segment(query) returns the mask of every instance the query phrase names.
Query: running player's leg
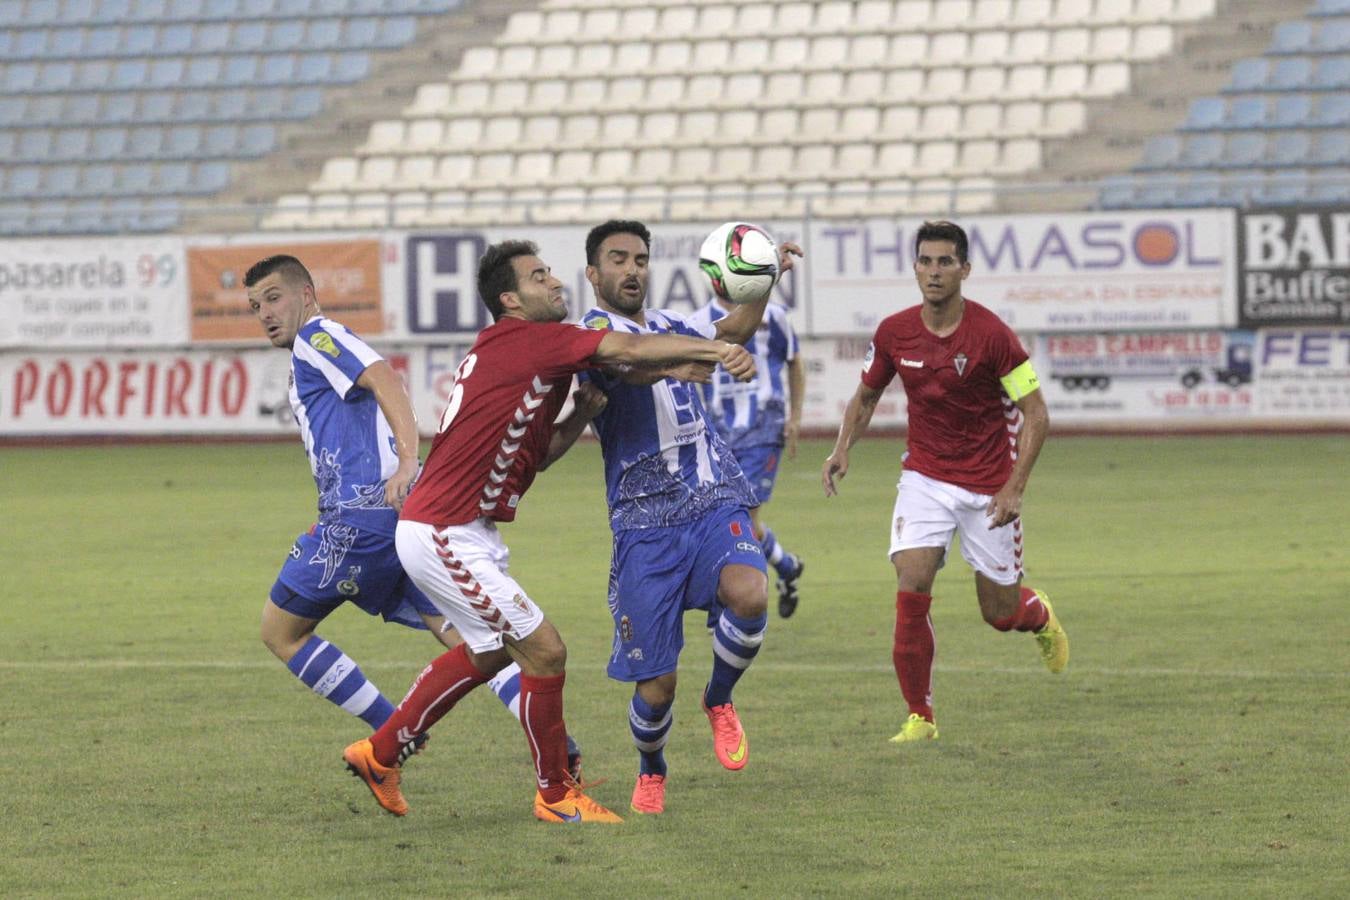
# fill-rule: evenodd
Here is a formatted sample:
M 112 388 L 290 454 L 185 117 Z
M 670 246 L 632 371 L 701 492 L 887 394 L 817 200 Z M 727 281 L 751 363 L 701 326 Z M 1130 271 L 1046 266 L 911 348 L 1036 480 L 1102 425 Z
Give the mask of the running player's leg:
M 935 638 L 930 615 L 933 583 L 937 572 L 942 566 L 956 525 L 948 486 L 914 472 L 904 472 L 902 476 L 893 515 L 890 557 L 897 575 L 896 622 L 893 643 L 893 663 L 902 694 L 908 708 L 908 717 L 902 729 L 891 740 L 901 743 L 937 737 L 932 694 L 932 671 L 935 655 Z
M 363 586 L 373 595 L 382 591 L 378 574 L 363 580 L 350 576 L 353 566 L 359 575 L 364 564 L 379 556 L 377 546 L 351 543 L 335 557 L 334 542 L 324 541 L 320 533 L 299 535 L 273 586 L 261 613 L 260 634 L 263 643 L 300 681 L 318 695 L 364 721 L 373 729 L 380 727 L 394 708 L 356 663 L 339 648 L 314 633 L 320 621 L 350 598 L 358 599 Z M 347 578 L 339 578 L 339 564 L 348 564 Z
M 766 561 L 776 571 L 780 618 L 789 618 L 795 611 L 799 602 L 798 585 L 804 567 L 799 557 L 787 551 L 772 530 L 761 518 L 762 507 L 771 499 L 778 468 L 780 447 L 770 445 L 750 448 L 737 448 L 736 455 L 746 476 L 750 481 L 760 505 L 749 510 L 756 539 L 760 542 Z
M 710 514 L 698 524 L 701 540 L 693 565 L 687 604 L 695 606 L 706 606 L 714 596 L 723 610 L 714 629 L 712 671 L 701 701 L 713 729 L 715 754 L 725 769 L 742 769 L 748 760 L 748 744 L 732 699 L 732 691 L 759 652 L 767 625 L 767 576 L 762 549 L 754 537 L 747 511 L 730 507 Z M 709 579 L 715 572 L 716 582 Z

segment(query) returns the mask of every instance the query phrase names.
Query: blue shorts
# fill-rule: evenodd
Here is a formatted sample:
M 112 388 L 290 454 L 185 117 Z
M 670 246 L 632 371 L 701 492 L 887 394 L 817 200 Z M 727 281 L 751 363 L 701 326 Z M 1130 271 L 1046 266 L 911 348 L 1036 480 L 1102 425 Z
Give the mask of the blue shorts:
M 612 679 L 629 682 L 646 680 L 675 671 L 684 641 L 683 613 L 690 609 L 708 609 L 716 599 L 721 569 L 728 564 L 749 565 L 765 573 L 766 565 L 761 547 L 755 539 L 747 511 L 742 507 L 726 507 L 714 510 L 696 522 L 670 527 L 627 530 L 615 534 L 609 589 L 609 605 L 615 624 L 613 651 L 607 670 Z
M 753 490 L 759 505 L 767 503 L 771 498 L 778 469 L 781 447 L 774 445 L 761 445 L 737 448 L 733 452 Z
M 371 615 L 381 615 L 385 620 L 420 629 L 427 628 L 419 613 L 437 616 L 442 615 L 403 570 L 396 552 L 393 536 L 372 535 L 346 525 L 315 527 L 297 538 L 270 592 L 271 601 L 285 611 L 304 618 L 321 620 L 343 603 L 350 602 Z

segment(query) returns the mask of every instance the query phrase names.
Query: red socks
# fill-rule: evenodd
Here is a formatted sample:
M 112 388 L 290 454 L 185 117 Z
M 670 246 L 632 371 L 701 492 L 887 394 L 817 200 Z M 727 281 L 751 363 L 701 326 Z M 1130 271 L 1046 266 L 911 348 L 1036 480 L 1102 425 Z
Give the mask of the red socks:
M 535 765 L 538 789 L 545 803 L 556 803 L 566 795 L 568 788 L 566 781 L 567 763 L 566 731 L 563 716 L 563 689 L 565 673 L 554 676 L 530 676 L 522 673 L 520 680 L 520 715 Z
M 481 672 L 468 658 L 466 644 L 460 644 L 433 660 L 416 679 L 408 693 L 390 717 L 374 734 L 371 739 L 376 760 L 384 766 L 394 765 L 402 748 L 420 734 L 424 733 L 472 689 L 489 680 L 490 676 Z
M 1020 600 L 1017 612 L 1013 616 L 990 623 L 994 628 L 1001 631 L 1015 630 L 1020 631 L 1034 631 L 1043 627 L 1048 620 L 1049 612 L 1033 589 L 1023 586 L 1020 590 Z
M 932 598 L 930 594 L 901 591 L 897 593 L 897 614 L 893 650 L 893 660 L 902 693 L 911 711 L 933 722 L 931 684 L 933 659 L 935 654 L 935 641 L 929 613 Z

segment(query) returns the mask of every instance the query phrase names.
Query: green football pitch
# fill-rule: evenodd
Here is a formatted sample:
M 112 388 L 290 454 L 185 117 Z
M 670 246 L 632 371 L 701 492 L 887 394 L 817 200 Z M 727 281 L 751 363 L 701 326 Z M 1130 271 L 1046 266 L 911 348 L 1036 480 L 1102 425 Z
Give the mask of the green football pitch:
M 765 519 L 808 564 L 796 617 L 772 620 L 763 650 L 735 694 L 752 748 L 749 767 L 733 774 L 718 767 L 697 697 L 712 660 L 701 615 L 689 615 L 682 683 L 670 745 L 667 814 L 607 827 L 563 828 L 534 821 L 530 762 L 521 731 L 486 689 L 465 699 L 405 770 L 406 819 L 386 816 L 340 763 L 340 752 L 365 726 L 307 691 L 258 641 L 257 614 L 293 537 L 312 523 L 314 490 L 299 443 L 0 448 L 0 533 L 4 583 L 0 620 L 0 896 L 172 897 L 555 896 L 655 897 L 1350 896 L 1350 512 L 1350 440 L 1341 435 L 1183 438 L 1051 438 L 1024 503 L 1028 583 L 1047 590 L 1072 640 L 1072 662 L 1063 676 L 1046 673 L 1029 636 L 997 634 L 979 619 L 970 572 L 956 553 L 935 587 L 937 743 L 904 749 L 887 743 L 904 717 L 890 658 L 895 582 L 885 555 L 901 442 L 889 437 L 862 441 L 839 497 L 825 501 L 817 479 L 827 443 L 810 441 L 784 469 Z M 585 443 L 541 477 L 507 533 L 513 572 L 556 622 L 570 649 L 566 713 L 599 801 L 626 812 L 637 764 L 627 725 L 628 688 L 604 677 L 611 633 L 605 601 L 609 543 L 597 446 Z M 395 701 L 436 651 L 432 637 L 377 622 L 348 607 L 321 627 Z

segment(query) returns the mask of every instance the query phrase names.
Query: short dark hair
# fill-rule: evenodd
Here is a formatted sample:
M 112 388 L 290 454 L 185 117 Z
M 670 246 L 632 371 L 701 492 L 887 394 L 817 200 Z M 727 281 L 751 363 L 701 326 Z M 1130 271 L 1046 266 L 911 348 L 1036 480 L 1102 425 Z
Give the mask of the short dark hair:
M 282 254 L 267 257 L 253 264 L 246 272 L 243 283 L 245 287 L 252 287 L 273 273 L 280 272 L 283 278 L 289 281 L 298 281 L 314 288 L 314 281 L 308 269 L 294 256 Z
M 538 247 L 534 242 L 523 240 L 505 240 L 489 246 L 478 262 L 477 287 L 480 298 L 496 322 L 502 315 L 504 310 L 499 296 L 505 292 L 515 292 L 518 288 L 518 282 L 512 260 L 518 256 L 538 255 Z
M 940 220 L 936 221 L 925 221 L 916 233 L 914 247 L 917 257 L 919 244 L 925 241 L 948 241 L 955 245 L 957 258 L 963 264 L 968 261 L 968 239 L 965 231 L 958 225 L 950 221 Z
M 633 220 L 617 220 L 611 219 L 595 227 L 588 233 L 585 246 L 587 266 L 596 266 L 599 260 L 598 253 L 600 246 L 606 238 L 615 234 L 631 234 L 640 238 L 650 251 L 651 237 L 649 230 L 643 223 Z

